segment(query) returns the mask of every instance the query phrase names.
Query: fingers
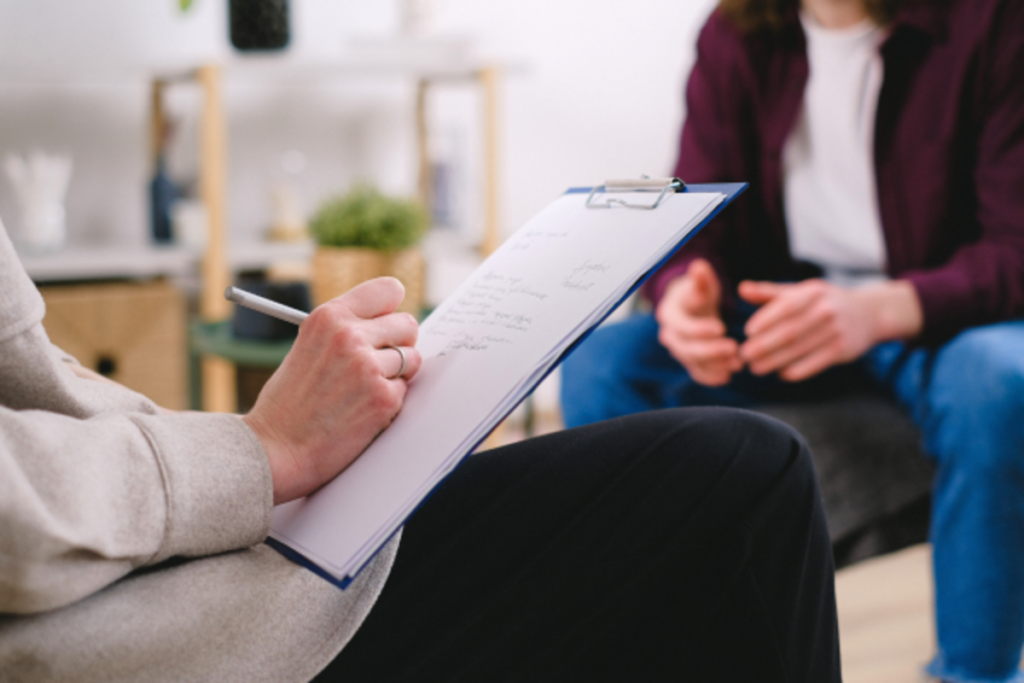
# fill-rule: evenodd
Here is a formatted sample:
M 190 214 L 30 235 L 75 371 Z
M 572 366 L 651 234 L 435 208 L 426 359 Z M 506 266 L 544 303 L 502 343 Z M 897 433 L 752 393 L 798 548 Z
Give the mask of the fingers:
M 721 295 L 721 286 L 712 266 L 705 259 L 695 259 L 689 266 L 684 278 L 686 286 L 681 288 L 679 295 L 679 302 L 684 310 L 694 315 L 709 316 L 717 316 Z
M 832 334 L 819 304 L 821 299 L 795 287 L 785 290 L 751 317 L 746 326 L 748 339 L 740 349 L 741 355 L 750 365 L 755 374 L 765 374 L 775 370 L 792 360 L 803 355 L 826 335 Z
M 726 327 L 723 321 L 717 318 L 699 318 L 687 317 L 680 320 L 675 329 L 680 336 L 693 339 L 706 339 L 723 337 L 726 333 Z
M 420 369 L 422 362 L 421 354 L 413 347 L 401 346 L 389 346 L 375 351 L 374 356 L 379 366 L 381 375 L 385 378 L 391 380 L 396 380 L 400 378 L 406 380 L 411 379 Z
M 316 347 L 327 342 L 335 354 L 348 355 L 361 353 L 372 356 L 377 351 L 391 347 L 414 348 L 417 342 L 419 326 L 415 318 L 407 313 L 397 313 L 393 311 L 401 302 L 404 290 L 399 280 L 386 277 L 364 282 L 315 310 L 300 328 L 300 336 L 307 334 L 322 340 Z M 393 358 L 374 364 L 384 368 L 398 367 Z M 403 376 L 411 377 L 415 370 L 403 372 Z M 381 373 L 387 376 L 396 374 L 392 371 Z M 390 356 L 398 356 L 392 350 Z M 418 360 L 413 366 L 418 369 Z
M 724 336 L 725 329 L 721 321 L 706 321 L 700 320 L 689 326 L 688 330 L 697 334 L 684 333 L 678 330 L 662 327 L 659 332 L 659 341 L 687 370 L 695 381 L 708 386 L 720 386 L 727 383 L 733 374 L 742 369 L 743 364 L 738 354 L 738 346 L 735 340 Z
M 669 306 L 663 306 L 657 311 L 656 318 L 663 329 L 683 338 L 702 338 L 723 337 L 726 332 L 726 326 L 720 318 L 714 317 L 695 317 L 675 307 Z
M 347 341 L 348 353 L 363 354 L 371 358 L 379 375 L 387 379 L 411 379 L 418 371 L 422 362 L 420 354 L 415 347 L 418 335 L 418 323 L 411 315 L 403 313 L 395 313 L 368 320 L 349 320 L 343 330 L 334 338 L 344 340 L 340 345 L 345 346 Z M 401 354 L 395 349 L 401 349 Z
M 677 353 L 686 357 L 687 362 L 702 363 L 707 363 L 725 360 L 736 355 L 738 348 L 736 340 L 720 335 L 710 335 L 702 337 L 686 336 L 673 331 L 662 328 L 659 332 L 659 342 L 673 353 Z
M 836 336 L 835 329 L 824 325 L 813 325 L 806 329 L 797 325 L 790 325 L 784 330 L 773 329 L 745 343 L 739 350 L 741 356 L 748 364 L 753 374 L 764 375 L 777 370 L 783 375 L 784 370 L 833 340 Z M 764 339 L 769 335 L 773 336 L 771 340 Z
M 418 324 L 414 317 L 405 313 L 393 313 L 370 319 L 356 317 L 342 305 L 333 305 L 338 299 L 316 309 L 303 323 L 299 331 L 299 342 L 309 339 L 308 343 L 297 343 L 293 350 L 316 354 L 326 351 L 332 355 L 349 356 L 392 346 L 414 347 L 418 337 Z
M 756 304 L 763 304 L 761 308 L 751 316 L 744 329 L 748 337 L 753 337 L 789 318 L 798 317 L 817 301 L 824 293 L 826 285 L 821 281 L 806 281 L 798 284 L 781 284 L 761 282 L 742 282 L 738 293 L 746 300 Z
M 366 330 L 367 343 L 376 348 L 383 348 L 393 346 L 415 346 L 418 336 L 419 327 L 415 318 L 409 314 L 403 313 L 393 313 L 365 321 L 357 321 L 349 324 L 362 324 Z
M 699 383 L 708 386 L 721 386 L 728 383 L 734 374 L 742 369 L 742 362 L 737 353 L 737 344 L 735 340 L 729 339 L 718 339 L 713 341 L 699 342 L 688 342 L 678 348 L 678 353 L 687 359 L 685 366 L 693 379 Z
M 744 281 L 739 284 L 738 291 L 740 297 L 752 304 L 763 304 L 781 293 L 787 285 L 779 285 L 779 283 L 755 281 Z
M 418 335 L 418 324 L 413 316 L 403 313 L 394 313 L 367 321 L 359 321 L 367 330 L 367 342 L 374 348 L 373 355 L 376 360 L 382 376 L 388 379 L 411 379 L 418 371 L 422 362 L 420 354 L 415 348 Z
M 806 379 L 836 364 L 857 358 L 873 341 L 864 331 L 864 314 L 855 297 L 845 290 L 820 280 L 810 280 L 795 284 L 748 282 L 741 286 L 741 296 L 752 302 L 765 301 L 760 309 L 751 317 L 746 326 L 748 339 L 740 349 L 740 354 L 754 374 L 763 375 L 776 371 L 783 380 L 796 381 Z
M 382 277 L 364 282 L 327 303 L 333 306 L 344 304 L 358 318 L 371 319 L 392 313 L 396 310 L 403 300 L 405 292 L 404 287 L 398 279 L 390 277 Z
M 708 386 L 720 386 L 728 383 L 734 373 L 742 369 L 743 363 L 738 354 L 738 346 L 735 340 L 726 337 L 726 327 L 720 316 L 718 308 L 721 296 L 721 285 L 711 265 L 703 259 L 696 259 L 690 265 L 685 275 L 674 280 L 670 285 L 656 312 L 656 318 L 659 323 L 659 341 L 687 370 L 695 381 Z
M 786 381 L 795 382 L 807 379 L 825 370 L 838 362 L 840 350 L 837 338 L 833 338 L 827 342 L 815 348 L 812 352 L 781 370 L 778 375 Z
M 687 276 L 693 279 L 695 291 L 703 296 L 717 298 L 719 294 L 719 286 L 718 279 L 713 268 L 708 261 L 701 259 L 695 259 L 689 266 L 686 273 Z
M 718 334 L 724 334 L 725 329 L 721 322 L 718 308 L 720 300 L 720 285 L 711 265 L 701 259 L 696 259 L 689 267 L 685 275 L 676 278 L 670 283 L 656 311 L 656 318 L 661 325 L 676 328 L 686 325 L 688 321 L 704 320 L 713 321 L 722 328 Z

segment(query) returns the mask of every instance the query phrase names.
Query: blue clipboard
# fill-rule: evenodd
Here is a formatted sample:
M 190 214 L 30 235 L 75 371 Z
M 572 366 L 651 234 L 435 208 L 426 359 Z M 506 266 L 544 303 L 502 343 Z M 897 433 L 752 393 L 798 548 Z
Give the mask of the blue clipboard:
M 667 192 L 719 193 L 725 196 L 722 202 L 654 267 L 638 279 L 616 305 L 603 317 L 579 336 L 561 355 L 545 374 L 540 376 L 524 396 L 523 400 L 581 343 L 620 305 L 641 287 L 651 275 L 663 266 L 696 234 L 705 227 L 742 193 L 749 187 L 747 183 L 700 184 L 687 185 L 676 179 L 667 179 L 660 184 L 647 182 L 633 183 L 627 180 L 622 187 L 615 187 L 616 192 L 632 189 L 650 192 L 652 187 L 662 194 L 651 204 L 636 206 L 618 202 L 623 208 L 607 205 L 592 208 L 607 208 L 611 210 L 628 210 L 632 208 L 655 210 Z M 284 556 L 308 569 L 330 583 L 342 589 L 346 589 L 365 567 L 394 536 L 392 533 L 351 577 L 337 578 L 291 547 L 273 538 L 267 538 L 265 542 Z M 569 188 L 565 194 L 588 195 L 588 203 L 606 188 L 611 189 L 613 181 L 608 181 L 605 186 Z M 431 496 L 438 487 L 434 487 L 395 531 L 402 529 L 405 523 Z M 501 423 L 520 403 L 511 406 L 497 423 Z M 482 438 L 469 450 L 470 455 L 490 434 Z

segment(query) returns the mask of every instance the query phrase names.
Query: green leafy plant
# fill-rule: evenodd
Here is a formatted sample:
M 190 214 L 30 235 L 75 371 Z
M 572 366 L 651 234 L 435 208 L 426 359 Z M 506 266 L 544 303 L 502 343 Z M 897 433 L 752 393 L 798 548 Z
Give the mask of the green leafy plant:
M 389 197 L 384 195 L 371 185 L 363 183 L 356 186 L 344 196 L 330 199 L 321 205 L 309 224 L 311 233 L 320 245 L 338 247 L 361 247 L 384 251 L 397 251 L 414 246 L 422 237 L 427 227 L 428 219 L 426 211 L 414 201 Z

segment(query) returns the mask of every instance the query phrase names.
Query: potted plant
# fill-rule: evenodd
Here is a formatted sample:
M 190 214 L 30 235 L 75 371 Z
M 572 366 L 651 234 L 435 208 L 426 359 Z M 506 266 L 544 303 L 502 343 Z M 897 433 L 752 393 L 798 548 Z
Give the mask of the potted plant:
M 416 315 L 420 312 L 424 294 L 424 261 L 418 245 L 428 225 L 427 212 L 414 201 L 385 196 L 371 185 L 363 183 L 356 186 L 346 195 L 328 200 L 322 204 L 310 222 L 309 228 L 318 245 L 313 260 L 312 292 L 315 306 L 325 302 L 366 280 L 381 276 L 394 276 L 406 286 L 406 296 L 399 310 Z

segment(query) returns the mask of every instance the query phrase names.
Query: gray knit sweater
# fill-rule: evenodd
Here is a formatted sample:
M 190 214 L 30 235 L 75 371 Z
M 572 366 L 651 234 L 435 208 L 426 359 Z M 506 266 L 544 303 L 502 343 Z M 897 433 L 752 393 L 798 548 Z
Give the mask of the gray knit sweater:
M 118 387 L 76 377 L 42 329 L 43 301 L 22 268 L 4 229 L 0 224 L 0 681 L 247 681 L 306 681 L 340 651 L 366 616 L 387 578 L 398 544 L 393 540 L 346 591 L 341 591 L 261 544 L 267 533 L 272 503 L 270 471 L 260 442 L 236 415 L 190 413 L 165 416 L 145 397 Z

